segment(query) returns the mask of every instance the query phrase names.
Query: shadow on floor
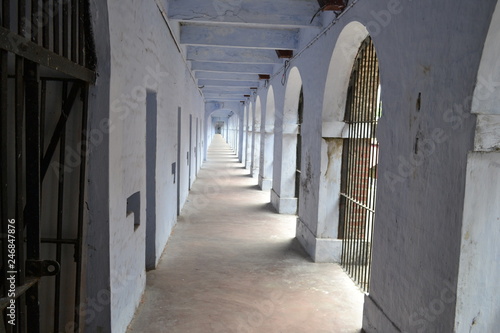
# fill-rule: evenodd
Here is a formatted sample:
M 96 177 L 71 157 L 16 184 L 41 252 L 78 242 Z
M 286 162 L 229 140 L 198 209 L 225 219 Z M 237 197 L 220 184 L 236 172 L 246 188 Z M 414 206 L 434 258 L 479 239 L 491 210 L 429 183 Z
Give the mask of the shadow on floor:
M 286 252 L 287 255 L 297 257 L 297 258 L 308 262 L 313 263 L 313 261 L 309 255 L 307 254 L 297 238 L 293 238 L 288 245 Z
M 278 213 L 278 212 L 272 204 L 272 203 L 269 202 L 259 206 L 257 209 L 259 211 L 265 212 Z M 257 184 L 257 189 L 260 190 L 260 188 Z

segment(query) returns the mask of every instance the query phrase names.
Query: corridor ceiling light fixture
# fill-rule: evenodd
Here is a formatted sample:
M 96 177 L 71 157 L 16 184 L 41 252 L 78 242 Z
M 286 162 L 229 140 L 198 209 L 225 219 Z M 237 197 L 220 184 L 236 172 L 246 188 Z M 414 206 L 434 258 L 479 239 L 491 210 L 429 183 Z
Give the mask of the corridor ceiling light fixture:
M 276 50 L 277 55 L 279 59 L 289 59 L 293 57 L 293 50 Z
M 320 6 L 322 11 L 341 11 L 345 9 L 347 5 L 345 0 L 318 0 L 318 2 Z
M 311 23 L 321 11 L 334 11 L 337 17 L 347 6 L 348 2 L 348 0 L 318 0 L 319 6 L 320 4 L 320 9 L 315 13 L 310 22 Z

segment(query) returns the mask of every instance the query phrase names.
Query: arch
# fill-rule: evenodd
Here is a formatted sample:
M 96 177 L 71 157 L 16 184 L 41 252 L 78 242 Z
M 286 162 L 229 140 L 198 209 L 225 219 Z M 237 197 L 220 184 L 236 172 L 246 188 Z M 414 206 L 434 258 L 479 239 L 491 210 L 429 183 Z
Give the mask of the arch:
M 288 77 L 285 94 L 285 99 L 283 121 L 284 124 L 297 124 L 298 117 L 297 110 L 299 102 L 300 92 L 302 88 L 302 79 L 298 67 L 293 67 L 290 71 Z
M 271 193 L 271 202 L 278 212 L 282 214 L 296 214 L 298 205 L 296 194 L 296 182 L 298 146 L 298 136 L 299 132 L 298 115 L 299 102 L 302 86 L 302 80 L 300 72 L 296 66 L 290 70 L 286 84 L 283 109 L 276 110 L 274 122 L 275 134 L 274 157 L 273 181 Z
M 313 255 L 315 261 L 324 262 L 341 262 L 342 246 L 342 241 L 339 237 L 339 223 L 341 210 L 340 199 L 344 144 L 344 140 L 348 137 L 349 127 L 344 121 L 349 85 L 355 60 L 363 42 L 369 35 L 367 28 L 359 22 L 354 21 L 347 24 L 339 35 L 330 60 L 323 98 L 322 121 L 321 164 L 320 184 L 318 206 L 318 220 L 316 240 L 316 249 Z
M 364 25 L 356 21 L 346 24 L 337 41 L 331 59 L 328 71 L 327 79 L 325 87 L 322 117 L 323 122 L 342 122 L 344 118 L 348 86 L 355 57 L 363 40 L 369 35 L 368 31 Z
M 204 141 L 205 143 L 203 147 L 203 160 L 206 161 L 207 157 L 208 148 L 212 141 L 213 137 L 215 133 L 215 129 L 214 116 L 221 119 L 218 120 L 225 123 L 224 128 L 226 131 L 223 135 L 227 141 L 229 137 L 227 129 L 228 129 L 228 119 L 231 112 L 236 115 L 241 119 L 242 115 L 241 114 L 242 110 L 241 110 L 239 102 L 217 103 L 219 102 L 205 102 L 204 129 Z
M 267 191 L 271 189 L 272 185 L 273 170 L 274 136 L 275 101 L 274 87 L 271 85 L 268 89 L 265 107 L 261 127 L 261 140 L 259 170 L 259 177 L 258 182 L 259 186 L 263 191 Z
M 269 88 L 267 97 L 266 102 L 266 106 L 265 123 L 266 127 L 270 126 L 271 129 L 274 128 L 275 107 L 275 96 L 273 87 L 272 84 Z
M 498 203 L 500 195 L 500 87 L 497 83 L 500 79 L 500 19 L 500 1 L 496 6 L 485 43 L 479 68 L 477 82 L 472 102 L 472 113 L 477 114 L 477 124 L 475 134 L 474 151 L 468 155 L 461 241 L 460 259 L 457 288 L 454 332 L 470 331 L 470 323 L 474 324 L 474 331 L 481 332 L 495 331 L 500 321 L 500 302 L 495 292 L 500 275 L 499 265 L 490 265 L 489 262 L 497 262 L 500 257 L 500 246 L 498 242 L 500 235 L 500 227 L 498 221 L 500 210 Z

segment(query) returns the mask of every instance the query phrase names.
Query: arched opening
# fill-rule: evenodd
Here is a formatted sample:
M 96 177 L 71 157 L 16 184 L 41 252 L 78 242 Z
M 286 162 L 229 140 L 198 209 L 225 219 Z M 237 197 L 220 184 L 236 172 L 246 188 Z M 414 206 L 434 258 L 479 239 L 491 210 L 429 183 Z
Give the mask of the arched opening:
M 341 263 L 343 243 L 342 238 L 339 234 L 341 195 L 341 183 L 343 163 L 344 143 L 348 136 L 349 126 L 346 122 L 345 113 L 349 87 L 351 80 L 353 66 L 361 45 L 368 35 L 367 29 L 360 22 L 351 22 L 344 29 L 339 36 L 331 58 L 324 95 L 322 118 L 321 166 L 318 213 L 318 223 L 316 239 L 315 261 Z
M 261 118 L 262 114 L 261 109 L 261 101 L 259 95 L 257 97 L 253 111 L 253 134 L 252 153 L 251 176 L 257 178 L 259 174 L 260 158 L 260 148 L 261 132 L 260 134 L 261 128 Z
M 272 186 L 273 166 L 274 140 L 274 130 L 275 108 L 275 99 L 273 87 L 271 86 L 268 91 L 265 111 L 262 115 L 261 132 L 261 137 L 259 177 L 258 183 L 260 188 L 264 191 L 270 190 Z
M 376 137 L 377 124 L 381 114 L 379 68 L 376 52 L 371 38 L 367 37 L 362 43 L 354 62 L 351 74 L 346 101 L 345 122 L 348 126 L 347 137 L 343 143 L 341 189 L 339 219 L 339 238 L 343 239 L 341 264 L 355 281 L 366 293 L 369 289 L 369 280 L 370 276 L 372 239 L 375 213 L 378 156 L 379 146 Z
M 229 134 L 230 126 L 229 121 L 234 113 L 231 109 L 222 109 L 214 111 L 210 115 L 210 131 L 212 135 L 219 134 L 223 136 L 225 140 L 229 143 L 230 136 Z
M 298 104 L 297 111 L 297 124 L 298 126 L 296 144 L 296 161 L 295 184 L 295 197 L 299 203 L 300 197 L 300 183 L 302 168 L 301 169 L 302 151 L 302 137 L 301 126 L 303 122 L 304 118 L 304 102 L 303 87 L 301 87 Z M 297 216 L 299 207 L 297 204 Z
M 246 143 L 245 147 L 246 151 L 245 168 L 251 170 L 252 162 L 253 140 L 253 110 L 255 103 L 251 102 L 247 104 L 246 109 L 246 116 L 245 114 L 246 122 Z
M 298 196 L 297 191 L 300 180 L 300 174 L 297 178 L 298 170 L 300 170 L 300 128 L 299 113 L 303 112 L 302 83 L 300 72 L 295 66 L 289 71 L 285 94 L 284 108 L 276 110 L 274 122 L 275 133 L 274 156 L 275 162 L 273 172 L 273 186 L 271 192 L 271 202 L 278 212 L 282 214 L 296 214 L 298 205 Z
M 497 263 L 500 256 L 500 247 L 498 241 L 500 237 L 500 224 L 498 220 L 500 213 L 500 153 L 500 87 L 494 83 L 499 81 L 500 75 L 500 3 L 497 3 L 485 44 L 479 69 L 477 82 L 472 103 L 472 113 L 477 115 L 474 150 L 468 154 L 462 229 L 460 259 L 456 299 L 455 322 L 455 332 L 462 332 L 472 330 L 476 332 L 492 332 L 496 330 L 500 319 L 500 301 L 497 295 L 498 282 L 500 278 L 500 267 Z

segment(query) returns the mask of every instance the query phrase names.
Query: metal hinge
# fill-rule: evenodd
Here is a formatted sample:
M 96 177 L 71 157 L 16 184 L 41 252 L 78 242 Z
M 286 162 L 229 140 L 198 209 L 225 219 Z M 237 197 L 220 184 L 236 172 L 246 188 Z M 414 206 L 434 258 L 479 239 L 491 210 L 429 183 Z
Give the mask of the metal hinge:
M 26 275 L 28 276 L 37 277 L 54 276 L 58 274 L 60 270 L 60 265 L 58 262 L 51 260 L 26 260 Z

